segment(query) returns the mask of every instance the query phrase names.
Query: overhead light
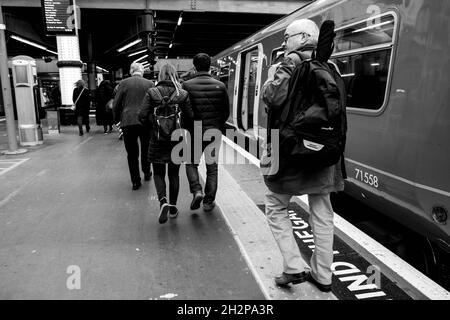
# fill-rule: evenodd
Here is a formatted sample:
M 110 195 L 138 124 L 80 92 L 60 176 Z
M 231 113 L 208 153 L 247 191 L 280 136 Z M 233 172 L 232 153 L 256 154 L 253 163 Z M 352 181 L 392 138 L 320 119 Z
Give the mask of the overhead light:
M 165 59 L 168 59 L 168 56 L 165 56 Z
M 145 49 L 143 50 L 129 54 L 128 57 L 130 57 L 143 53 L 147 51 L 147 49 Z
M 140 39 L 137 39 L 126 45 L 116 50 L 119 52 L 121 52 L 142 41 L 142 39 L 138 38 Z
M 180 14 L 180 17 L 179 17 L 177 25 L 180 26 L 182 22 L 182 17 Z
M 23 43 L 30 45 L 48 52 L 58 55 L 58 53 L 50 50 L 43 46 L 31 41 L 25 39 L 15 35 L 12 35 L 11 38 Z
M 172 45 L 174 44 L 170 43 L 169 48 L 172 48 Z
M 138 62 L 148 57 L 150 55 L 147 54 L 139 58 L 132 62 L 135 62 L 133 63 Z

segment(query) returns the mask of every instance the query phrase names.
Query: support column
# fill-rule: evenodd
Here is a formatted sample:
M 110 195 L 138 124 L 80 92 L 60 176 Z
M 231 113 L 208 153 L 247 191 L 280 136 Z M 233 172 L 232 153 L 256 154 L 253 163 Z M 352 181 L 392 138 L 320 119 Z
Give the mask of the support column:
M 9 76 L 9 72 L 7 52 L 5 37 L 5 31 L 6 27 L 4 24 L 2 9 L 2 4 L 0 0 L 0 74 L 2 89 L 2 95 L 4 103 L 7 129 L 8 141 L 9 150 L 3 153 L 8 154 L 17 154 L 24 153 L 28 150 L 24 149 L 18 149 L 18 146 L 16 132 L 16 123 L 14 118 L 14 114 L 12 98 L 12 94 Z
M 64 120 L 67 113 L 72 113 L 70 109 L 73 104 L 72 96 L 75 82 L 82 79 L 82 69 L 83 65 L 80 59 L 80 52 L 78 36 L 57 36 L 58 60 L 57 66 L 59 67 L 61 95 L 61 119 Z

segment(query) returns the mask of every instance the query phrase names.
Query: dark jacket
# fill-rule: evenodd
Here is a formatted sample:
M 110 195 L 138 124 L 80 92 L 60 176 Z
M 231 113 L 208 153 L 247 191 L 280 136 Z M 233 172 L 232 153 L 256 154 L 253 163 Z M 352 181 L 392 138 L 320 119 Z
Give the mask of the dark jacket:
M 289 163 L 286 157 L 279 153 L 278 174 L 264 176 L 265 182 L 270 191 L 280 194 L 296 195 L 311 194 L 323 194 L 341 191 L 344 189 L 344 182 L 342 174 L 340 162 L 334 166 L 314 171 L 301 169 L 293 163 Z M 278 129 L 278 120 L 285 105 L 285 102 L 289 94 L 288 89 L 289 81 L 295 67 L 301 62 L 300 57 L 296 54 L 290 54 L 285 58 L 277 69 L 273 81 L 269 81 L 265 83 L 262 90 L 263 96 L 263 100 L 266 104 L 268 108 L 269 116 L 268 130 L 273 129 Z M 272 151 L 274 153 L 278 152 L 277 146 L 273 146 Z M 271 145 L 275 145 L 274 140 Z
M 152 119 L 154 108 L 161 105 L 161 99 L 156 91 L 159 90 L 162 97 L 166 96 L 171 97 L 176 89 L 171 81 L 160 81 L 156 88 L 152 88 L 148 90 L 143 101 L 139 115 L 139 120 L 150 132 L 150 141 L 148 153 L 149 162 L 156 163 L 167 163 L 171 162 L 171 154 L 173 147 L 179 143 L 176 141 L 164 142 L 157 139 L 157 129 Z M 174 97 L 172 103 L 179 105 L 181 112 L 181 123 L 183 128 L 191 127 L 194 115 L 191 106 L 188 93 L 184 90 L 180 88 L 179 95 Z
M 230 115 L 230 110 L 228 94 L 225 85 L 221 82 L 215 79 L 207 72 L 198 72 L 193 78 L 182 83 L 183 89 L 189 92 L 189 96 L 194 114 L 194 120 L 198 121 L 202 120 L 203 132 L 209 129 L 215 128 L 223 131 L 225 123 Z
M 76 116 L 81 116 L 84 118 L 88 118 L 89 116 L 90 104 L 90 93 L 89 89 L 85 88 L 84 87 L 84 92 L 82 87 L 76 87 L 73 91 L 73 99 L 72 99 L 75 105 L 75 111 Z M 76 105 L 75 103 L 77 100 Z
M 138 117 L 141 105 L 148 90 L 154 86 L 153 82 L 142 77 L 142 76 L 135 75 L 131 77 L 123 80 L 119 84 L 114 98 L 113 109 L 114 122 L 116 123 L 121 122 L 121 127 L 125 127 L 135 125 L 140 125 Z
M 106 105 L 113 97 L 113 88 L 109 81 L 105 79 L 100 85 L 97 90 L 95 94 L 95 99 L 97 104 L 96 109 L 96 119 L 97 125 L 112 125 L 113 123 L 112 114 L 112 110 L 107 110 Z

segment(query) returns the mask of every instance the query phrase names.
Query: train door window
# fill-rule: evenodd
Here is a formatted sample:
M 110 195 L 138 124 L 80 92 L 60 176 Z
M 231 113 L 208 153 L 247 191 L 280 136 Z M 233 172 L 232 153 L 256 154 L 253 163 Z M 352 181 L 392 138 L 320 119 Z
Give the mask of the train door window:
M 335 44 L 335 52 L 332 58 L 333 62 L 338 66 L 346 85 L 347 93 L 347 107 L 351 108 L 369 110 L 380 110 L 385 104 L 392 60 L 392 56 L 396 23 L 396 17 L 391 13 L 390 13 L 370 19 L 338 29 Z
M 230 69 L 230 64 L 227 64 L 227 65 L 220 67 L 218 76 L 220 80 L 220 81 L 224 83 L 227 89 L 228 89 L 228 85 Z
M 238 121 L 243 130 L 253 130 L 253 121 L 254 107 L 258 93 L 258 76 L 259 54 L 258 48 L 255 48 L 250 51 L 245 52 L 241 54 L 241 70 L 239 95 L 238 106 Z

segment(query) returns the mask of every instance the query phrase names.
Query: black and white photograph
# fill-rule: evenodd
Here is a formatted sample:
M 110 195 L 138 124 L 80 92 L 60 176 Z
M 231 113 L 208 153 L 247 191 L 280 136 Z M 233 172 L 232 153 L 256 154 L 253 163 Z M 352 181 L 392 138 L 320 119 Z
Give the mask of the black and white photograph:
M 299 310 L 343 310 L 369 304 L 375 313 L 398 303 L 406 311 L 413 301 L 450 301 L 450 33 L 450 0 L 0 0 L 0 300 L 94 300 L 147 301 L 141 307 L 164 313 L 164 319 L 285 319 Z

